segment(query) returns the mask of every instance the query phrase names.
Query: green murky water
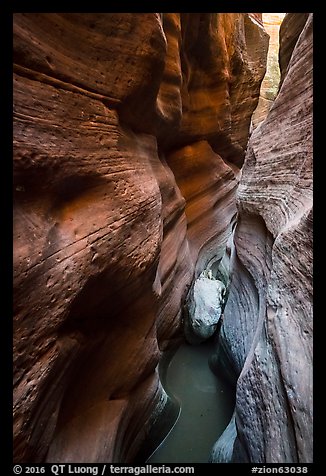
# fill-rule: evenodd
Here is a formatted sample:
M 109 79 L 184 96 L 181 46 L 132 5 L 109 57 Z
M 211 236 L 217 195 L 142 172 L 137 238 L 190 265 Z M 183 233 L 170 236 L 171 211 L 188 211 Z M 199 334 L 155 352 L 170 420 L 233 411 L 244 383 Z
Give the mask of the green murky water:
M 213 350 L 213 345 L 210 341 L 196 346 L 192 346 L 185 343 L 180 346 L 169 362 L 164 372 L 164 379 L 163 384 L 167 392 L 174 395 L 181 405 L 181 411 L 178 420 L 169 434 L 147 461 L 151 463 L 207 463 L 213 446 L 228 424 L 234 408 L 234 396 L 233 391 L 225 382 L 214 375 L 208 365 L 208 360 Z

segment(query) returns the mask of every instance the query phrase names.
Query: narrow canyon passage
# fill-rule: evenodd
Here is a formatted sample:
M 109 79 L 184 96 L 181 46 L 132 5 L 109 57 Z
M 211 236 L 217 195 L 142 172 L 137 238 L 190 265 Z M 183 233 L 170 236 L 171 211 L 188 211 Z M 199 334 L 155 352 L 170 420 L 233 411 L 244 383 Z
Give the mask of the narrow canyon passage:
M 174 396 L 180 404 L 181 412 L 173 428 L 153 454 L 148 458 L 147 463 L 208 463 L 213 445 L 225 429 L 232 415 L 234 407 L 234 390 L 221 379 L 215 376 L 210 369 L 208 363 L 214 349 L 214 342 L 210 341 L 197 345 L 192 345 L 185 343 L 180 346 L 167 364 L 167 368 L 161 371 L 164 375 L 163 385 L 168 394 Z
M 177 415 L 167 394 L 179 400 L 182 410 L 173 431 L 149 458 L 149 462 L 307 463 L 312 461 L 312 228 L 313 217 L 312 144 L 312 13 L 263 14 L 256 13 L 14 13 L 14 110 L 13 163 L 14 197 L 13 365 L 14 369 L 13 426 L 14 463 L 131 463 L 158 441 L 159 420 Z M 159 377 L 158 364 L 183 338 L 194 345 L 182 344 Z M 210 369 L 217 373 L 222 369 L 235 386 L 232 392 Z M 218 327 L 218 345 L 214 336 Z

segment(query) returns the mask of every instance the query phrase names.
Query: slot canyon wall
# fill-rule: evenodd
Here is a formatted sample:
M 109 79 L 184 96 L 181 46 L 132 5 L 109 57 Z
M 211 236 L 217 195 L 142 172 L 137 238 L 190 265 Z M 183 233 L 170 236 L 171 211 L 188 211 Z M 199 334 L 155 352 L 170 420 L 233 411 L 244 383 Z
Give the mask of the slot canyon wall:
M 239 214 L 234 240 L 233 275 L 220 338 L 220 345 L 213 361 L 229 367 L 229 376 L 236 381 L 236 405 L 234 415 L 228 427 L 215 445 L 212 455 L 212 461 L 237 462 L 241 461 L 287 463 L 312 461 L 312 228 L 312 14 L 287 14 L 281 26 L 280 45 L 281 87 L 265 121 L 255 129 L 249 141 L 237 198 Z
M 166 404 L 166 396 L 160 385 L 156 367 L 162 351 L 182 334 L 181 307 L 190 285 L 206 266 L 222 257 L 237 214 L 235 196 L 248 137 L 251 116 L 258 102 L 260 84 L 265 73 L 268 37 L 260 22 L 261 14 L 157 14 L 153 13 L 95 14 L 16 13 L 14 20 L 14 461 L 19 462 L 131 462 Z

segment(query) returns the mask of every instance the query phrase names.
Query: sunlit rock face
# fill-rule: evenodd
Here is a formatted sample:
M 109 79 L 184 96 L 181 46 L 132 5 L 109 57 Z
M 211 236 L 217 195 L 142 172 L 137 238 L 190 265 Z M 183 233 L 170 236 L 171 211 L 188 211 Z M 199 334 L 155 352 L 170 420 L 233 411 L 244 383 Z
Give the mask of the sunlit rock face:
M 261 85 L 259 101 L 256 109 L 252 117 L 252 124 L 254 128 L 265 119 L 272 104 L 277 94 L 279 88 L 280 78 L 279 55 L 279 35 L 280 27 L 286 13 L 262 13 L 262 21 L 265 29 L 269 36 L 269 45 L 267 61 L 267 68 L 266 73 Z
M 248 14 L 65 13 L 16 13 L 14 17 L 14 396 L 14 445 L 16 462 L 131 462 L 166 401 L 155 370 L 162 351 L 181 331 L 181 305 L 193 279 L 211 262 L 222 258 L 236 215 L 235 194 L 247 141 L 251 115 L 257 104 L 260 84 L 265 71 L 268 38 L 261 25 Z
M 213 461 L 225 460 L 226 454 L 231 462 L 239 461 L 289 463 L 312 461 L 312 151 L 312 14 L 287 14 L 281 30 L 281 46 L 280 54 L 282 71 L 286 71 L 280 90 L 265 121 L 254 131 L 250 139 L 238 192 L 239 221 L 235 231 L 235 250 L 232 280 L 221 333 L 220 355 L 215 355 L 213 363 L 220 359 L 232 366 L 230 373 L 236 380 L 235 439 L 234 424 L 230 424 L 227 433 L 216 443 L 213 453 Z M 291 56 L 282 36 L 282 32 L 287 35 L 296 35 Z

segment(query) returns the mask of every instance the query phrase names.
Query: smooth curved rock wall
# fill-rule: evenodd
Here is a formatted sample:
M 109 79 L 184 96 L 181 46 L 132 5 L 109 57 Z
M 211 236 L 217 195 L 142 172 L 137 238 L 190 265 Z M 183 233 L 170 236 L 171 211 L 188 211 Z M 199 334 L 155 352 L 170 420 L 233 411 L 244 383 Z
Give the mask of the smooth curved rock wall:
M 267 36 L 260 24 L 247 14 L 110 13 L 16 13 L 14 17 L 14 451 L 15 462 L 132 462 L 164 403 L 164 396 L 155 370 L 162 351 L 181 333 L 181 304 L 193 279 L 211 262 L 222 257 L 236 216 L 235 194 L 248 136 L 250 118 L 258 100 L 260 83 L 265 71 Z
M 296 38 L 291 57 L 281 35 L 281 64 L 286 71 L 280 90 L 266 119 L 253 133 L 249 142 L 237 199 L 239 218 L 235 233 L 235 260 L 230 291 L 222 328 L 222 345 L 213 360 L 214 364 L 228 360 L 233 378 L 237 378 L 235 418 L 237 435 L 233 440 L 226 435 L 214 446 L 213 459 L 226 454 L 225 441 L 233 448 L 231 462 L 247 461 L 261 463 L 312 463 L 313 420 L 312 415 L 312 151 L 312 14 L 287 14 L 280 31 L 289 35 L 289 24 Z

